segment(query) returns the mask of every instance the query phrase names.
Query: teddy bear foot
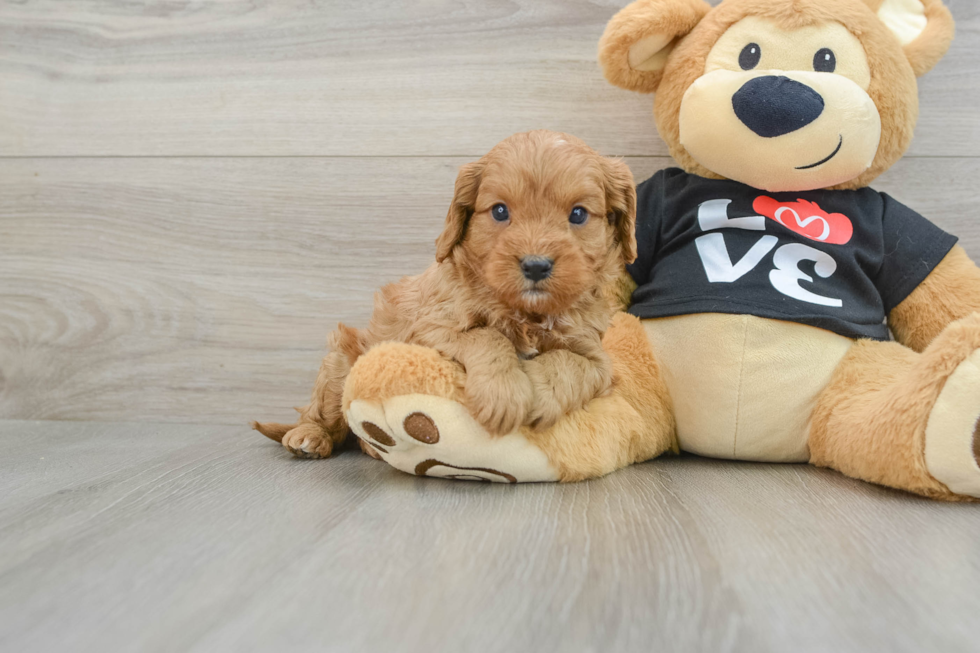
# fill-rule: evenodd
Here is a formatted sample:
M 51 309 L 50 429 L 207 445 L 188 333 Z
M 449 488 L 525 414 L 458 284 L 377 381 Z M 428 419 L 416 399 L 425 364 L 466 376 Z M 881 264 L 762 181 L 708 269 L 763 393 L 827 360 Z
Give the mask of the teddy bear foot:
M 413 475 L 509 483 L 558 480 L 558 473 L 544 451 L 533 443 L 519 430 L 505 435 L 491 435 L 471 415 L 461 402 L 463 381 L 461 368 L 431 349 L 415 345 L 391 342 L 376 345 L 356 361 L 345 382 L 343 402 L 345 416 L 351 429 L 362 441 L 363 447 L 397 469 Z
M 443 397 L 419 394 L 393 396 L 382 401 L 352 400 L 347 411 L 347 419 L 353 431 L 387 463 L 404 472 L 420 476 L 431 476 L 454 479 L 504 483 L 556 481 L 559 477 L 545 454 L 518 432 L 502 436 L 492 436 L 484 430 L 460 403 Z
M 957 494 L 980 498 L 980 349 L 961 362 L 947 379 L 930 414 L 925 431 L 925 461 L 930 474 Z

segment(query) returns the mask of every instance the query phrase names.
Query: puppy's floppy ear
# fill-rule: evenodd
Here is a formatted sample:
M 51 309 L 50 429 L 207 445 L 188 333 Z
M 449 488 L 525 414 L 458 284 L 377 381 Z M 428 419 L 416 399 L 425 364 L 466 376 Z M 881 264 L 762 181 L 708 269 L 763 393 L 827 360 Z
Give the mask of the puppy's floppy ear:
M 633 176 L 630 169 L 623 161 L 606 158 L 602 158 L 602 165 L 605 177 L 606 201 L 609 221 L 615 226 L 617 239 L 621 246 L 623 259 L 627 263 L 631 263 L 637 258 L 637 245 L 635 235 L 636 211 L 636 201 L 637 197 Z
M 955 25 L 952 16 L 941 0 L 864 0 L 885 25 L 899 40 L 916 76 L 921 76 L 930 70 L 946 53 L 954 37 Z
M 646 93 L 656 92 L 669 55 L 678 40 L 690 32 L 712 8 L 702 0 L 637 0 L 620 11 L 610 20 L 599 43 L 598 58 L 608 82 L 625 89 Z
M 444 230 L 436 240 L 436 262 L 441 262 L 449 256 L 455 246 L 463 240 L 468 221 L 473 213 L 484 165 L 480 160 L 461 166 L 455 184 L 454 196 L 447 214 Z

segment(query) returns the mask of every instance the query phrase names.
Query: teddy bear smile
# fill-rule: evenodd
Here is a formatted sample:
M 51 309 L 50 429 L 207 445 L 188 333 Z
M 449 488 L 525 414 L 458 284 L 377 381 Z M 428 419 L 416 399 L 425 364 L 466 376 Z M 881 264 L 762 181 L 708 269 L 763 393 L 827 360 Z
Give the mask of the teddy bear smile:
M 842 135 L 839 135 L 839 141 L 838 145 L 830 155 L 814 163 L 808 165 L 796 167 L 795 170 L 805 170 L 814 168 L 827 162 L 834 158 L 840 151 L 842 147 L 843 139 Z

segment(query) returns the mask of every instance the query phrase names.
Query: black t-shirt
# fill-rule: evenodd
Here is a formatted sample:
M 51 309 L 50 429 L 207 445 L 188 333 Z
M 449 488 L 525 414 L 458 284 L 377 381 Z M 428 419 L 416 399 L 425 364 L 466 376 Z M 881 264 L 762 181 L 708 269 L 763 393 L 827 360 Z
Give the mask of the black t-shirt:
M 957 239 L 891 197 L 868 188 L 852 191 L 811 191 L 770 194 L 734 181 L 705 179 L 671 167 L 639 185 L 637 227 L 638 259 L 627 268 L 638 285 L 629 312 L 643 319 L 697 313 L 736 313 L 804 323 L 854 338 L 888 339 L 885 315 L 913 291 L 952 248 Z

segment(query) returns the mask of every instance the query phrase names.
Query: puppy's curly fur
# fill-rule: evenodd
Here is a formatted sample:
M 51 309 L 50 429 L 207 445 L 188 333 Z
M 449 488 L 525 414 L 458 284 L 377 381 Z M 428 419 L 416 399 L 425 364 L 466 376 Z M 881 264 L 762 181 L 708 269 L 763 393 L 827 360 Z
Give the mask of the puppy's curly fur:
M 443 233 L 437 238 L 436 262 L 421 274 L 384 286 L 376 296 L 374 312 L 367 328 L 360 331 L 341 324 L 329 337 L 330 352 L 323 361 L 311 398 L 296 424 L 252 423 L 255 428 L 301 457 L 326 457 L 346 439 L 349 430 L 341 406 L 344 382 L 353 362 L 377 342 L 398 341 L 430 347 L 464 366 L 460 378 L 471 414 L 492 433 L 508 433 L 526 423 L 542 428 L 611 387 L 612 367 L 600 344 L 615 307 L 614 290 L 626 263 L 635 259 L 635 192 L 632 174 L 623 162 L 602 157 L 573 136 L 541 130 L 513 135 L 496 146 L 484 158 L 461 167 Z M 552 262 L 549 275 L 536 281 L 521 266 L 528 256 Z M 583 224 L 574 224 L 569 215 L 579 206 L 588 216 Z

